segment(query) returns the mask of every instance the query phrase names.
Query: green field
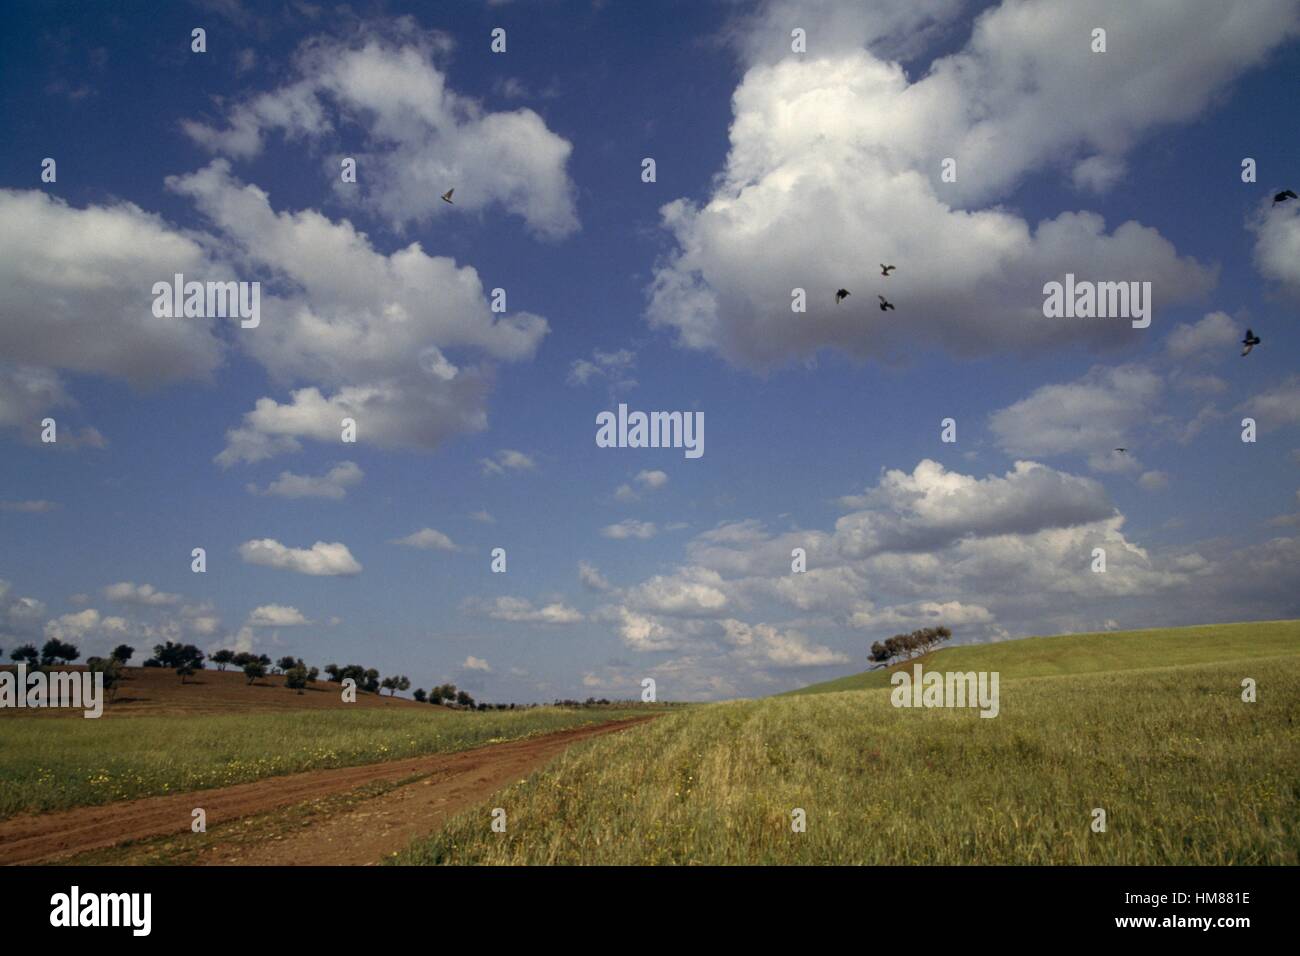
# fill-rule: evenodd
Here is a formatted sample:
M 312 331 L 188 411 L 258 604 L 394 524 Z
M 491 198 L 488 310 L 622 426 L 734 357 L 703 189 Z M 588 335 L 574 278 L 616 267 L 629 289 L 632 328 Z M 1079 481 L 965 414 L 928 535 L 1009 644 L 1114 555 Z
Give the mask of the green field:
M 507 811 L 507 833 L 491 833 L 487 807 L 458 816 L 441 832 L 415 844 L 394 863 L 750 864 L 1300 864 L 1300 621 L 1046 638 L 943 650 L 930 659 L 936 669 L 1001 671 L 1001 716 L 982 720 L 974 710 L 893 708 L 882 671 L 808 689 L 802 694 L 696 708 L 581 745 L 491 801 Z M 1257 680 L 1258 701 L 1243 703 L 1241 681 Z M 1091 831 L 1094 807 L 1107 811 L 1107 832 Z M 807 831 L 792 833 L 791 811 L 806 810 Z M 853 682 L 868 689 L 835 692 L 835 687 Z
M 980 670 L 1001 672 L 1002 679 L 1107 672 L 1300 654 L 1300 621 L 1272 621 L 1118 632 L 1102 632 L 1046 637 L 1035 637 L 992 644 L 958 646 L 940 649 L 925 659 L 927 666 L 954 671 Z M 900 667 L 910 670 L 911 663 L 906 662 L 888 668 L 865 672 L 789 692 L 793 694 L 811 694 L 888 687 L 891 672 Z
M 298 771 L 347 766 L 456 750 L 630 716 L 646 710 L 540 708 L 514 711 L 458 712 L 430 707 L 426 710 L 316 710 L 224 716 L 137 717 L 117 720 L 50 719 L 13 717 L 0 721 L 0 820 L 24 812 L 40 812 L 153 795 L 223 786 Z

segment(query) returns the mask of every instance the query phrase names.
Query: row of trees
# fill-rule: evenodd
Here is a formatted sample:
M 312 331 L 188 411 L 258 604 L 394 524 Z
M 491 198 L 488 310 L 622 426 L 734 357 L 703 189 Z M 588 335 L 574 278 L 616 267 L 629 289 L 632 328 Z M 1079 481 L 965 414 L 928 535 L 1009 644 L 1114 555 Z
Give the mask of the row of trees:
M 870 661 L 882 665 L 897 659 L 909 659 L 916 655 L 926 653 L 941 643 L 953 637 L 951 630 L 945 626 L 920 629 L 907 634 L 899 634 L 889 638 L 882 642 L 873 642 L 870 653 Z
M 80 657 L 80 650 L 74 645 L 55 639 L 46 640 L 39 652 L 34 644 L 24 644 L 14 649 L 10 655 L 11 660 L 21 663 L 25 662 L 31 666 L 51 666 L 70 663 Z M 120 664 L 124 664 L 134 655 L 134 648 L 123 644 L 114 649 L 109 659 L 115 660 Z M 101 660 L 101 658 L 92 658 L 88 660 Z
M 168 641 L 153 647 L 153 655 L 143 662 L 144 667 L 174 669 L 184 685 L 188 678 L 211 662 L 219 672 L 231 667 L 240 668 L 250 684 L 269 673 L 285 675 L 285 687 L 301 692 L 320 677 L 322 669 L 307 666 L 301 658 L 285 656 L 274 662 L 269 656 L 220 648 L 209 656 L 194 645 Z M 359 690 L 378 694 L 387 689 L 392 696 L 411 687 L 411 681 L 405 674 L 381 678 L 378 670 L 355 664 L 345 665 L 329 663 L 322 670 L 330 682 L 339 683 L 351 677 Z M 492 704 L 477 702 L 471 694 L 452 683 L 445 683 L 427 691 L 417 687 L 412 696 L 418 702 L 478 711 L 517 709 L 515 704 Z M 28 662 L 32 667 L 71 663 L 80 657 L 79 648 L 51 638 L 39 651 L 31 643 L 14 649 L 10 656 L 16 662 Z M 90 670 L 104 672 L 106 685 L 114 688 L 121 677 L 121 670 L 136 653 L 133 647 L 123 644 L 115 648 L 109 658 L 91 657 L 85 662 Z M 584 702 L 573 700 L 556 701 L 556 706 L 577 708 L 609 705 L 609 700 L 590 698 Z

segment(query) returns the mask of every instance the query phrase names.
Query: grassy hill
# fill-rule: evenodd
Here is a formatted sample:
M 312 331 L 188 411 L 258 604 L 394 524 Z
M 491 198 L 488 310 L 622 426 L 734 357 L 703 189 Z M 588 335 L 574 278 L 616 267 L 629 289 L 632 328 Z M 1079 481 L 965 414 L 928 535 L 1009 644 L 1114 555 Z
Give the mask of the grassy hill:
M 789 692 L 794 695 L 889 687 L 890 675 L 899 668 L 909 669 L 919 660 L 925 669 L 1000 672 L 1002 679 L 1116 671 L 1253 659 L 1300 653 L 1300 621 L 1291 620 L 1035 637 L 992 644 L 964 645 L 939 649 L 923 657 L 884 668 L 852 675 Z
M 843 679 L 881 685 L 832 693 L 840 681 L 786 696 L 697 707 L 572 749 L 545 769 L 492 798 L 510 817 L 506 834 L 493 833 L 485 807 L 463 814 L 392 862 L 416 864 L 516 863 L 613 864 L 1090 864 L 1297 865 L 1300 854 L 1300 623 L 1267 623 L 1046 638 L 944 650 L 932 656 L 935 667 L 1002 671 L 999 717 L 982 719 L 974 709 L 895 709 L 883 672 Z M 1258 701 L 1242 701 L 1242 678 L 1257 680 Z M 792 832 L 794 810 L 806 813 L 806 832 Z M 1098 808 L 1106 812 L 1106 832 L 1091 829 Z

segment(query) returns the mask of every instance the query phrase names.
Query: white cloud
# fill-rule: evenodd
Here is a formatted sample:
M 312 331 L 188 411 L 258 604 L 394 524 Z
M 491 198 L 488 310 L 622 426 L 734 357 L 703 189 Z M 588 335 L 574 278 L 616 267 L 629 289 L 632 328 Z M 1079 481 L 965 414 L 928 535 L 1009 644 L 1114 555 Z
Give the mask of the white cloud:
M 537 608 L 527 599 L 503 596 L 485 604 L 475 601 L 466 602 L 466 610 L 478 611 L 493 619 L 519 623 L 536 623 L 550 625 L 564 625 L 578 623 L 586 619 L 581 612 L 560 602 L 554 602 Z
M 263 490 L 250 483 L 247 487 L 249 493 L 288 498 L 323 498 L 333 500 L 341 500 L 347 495 L 347 489 L 360 483 L 365 474 L 355 462 L 345 461 L 335 465 L 322 476 L 299 475 L 288 471 L 282 471 L 277 479 Z
M 0 190 L 0 315 L 0 354 L 16 365 L 109 376 L 141 387 L 190 380 L 208 380 L 221 362 L 223 349 L 211 319 L 159 319 L 152 312 L 154 282 L 171 281 L 175 272 L 214 281 L 235 278 L 210 258 L 195 238 L 170 228 L 162 219 L 128 202 L 77 209 L 58 197 L 39 191 Z M 57 394 L 56 380 L 48 374 L 43 389 Z
M 1109 186 L 1131 147 L 1157 126 L 1194 119 L 1239 74 L 1258 63 L 1296 31 L 1297 10 L 1288 0 L 1261 3 L 1247 12 L 1210 3 L 1189 8 L 1107 0 L 1096 5 L 1044 0 L 1035 4 L 1005 3 L 980 15 L 963 49 L 939 59 L 914 83 L 888 56 L 901 28 L 952 6 L 924 4 L 925 13 L 901 13 L 895 4 L 834 10 L 817 3 L 772 3 L 756 21 L 746 72 L 735 94 L 730 153 L 716 187 L 702 206 L 682 199 L 663 206 L 662 219 L 677 248 L 654 275 L 648 318 L 690 348 L 715 350 L 737 365 L 776 366 L 832 347 L 858 357 L 892 358 L 902 349 L 937 345 L 961 356 L 1080 343 L 1098 346 L 1136 340 L 1140 333 L 1123 321 L 1044 320 L 1042 284 L 1086 266 L 1087 278 L 1151 281 L 1158 323 L 1164 308 L 1202 295 L 1216 280 L 1215 270 L 1183 257 L 1154 230 L 1131 221 L 1107 230 L 1099 215 L 1068 211 L 1033 225 L 999 205 L 1031 174 L 1065 167 L 1085 186 Z M 806 56 L 787 55 L 790 26 L 823 23 Z M 1089 52 L 1090 29 L 1104 19 L 1114 41 L 1105 56 Z M 791 290 L 808 290 L 809 312 L 790 322 Z M 886 314 L 874 309 L 874 293 L 887 291 L 900 311 Z M 941 182 L 941 160 L 957 159 L 957 182 Z M 832 291 L 842 286 L 856 293 L 846 307 L 833 304 Z M 899 270 L 882 286 L 876 262 L 896 263 Z M 1179 56 L 1152 61 L 1146 52 L 1157 47 L 1179 50 Z M 787 54 L 774 57 L 768 43 L 784 36 Z
M 658 530 L 653 522 L 645 522 L 632 519 L 626 519 L 617 523 L 604 527 L 600 533 L 605 537 L 616 540 L 637 539 L 645 540 L 654 537 Z
M 492 669 L 486 660 L 470 655 L 468 655 L 461 667 L 466 670 L 490 673 Z
M 118 603 L 131 604 L 140 606 L 153 607 L 173 605 L 181 601 L 181 596 L 160 591 L 150 584 L 136 585 L 132 582 L 120 582 L 104 587 L 103 592 L 106 599 Z
M 79 612 L 66 614 L 46 622 L 44 632 L 46 638 L 69 642 L 78 642 L 99 628 L 101 621 L 101 614 L 95 609 L 89 608 Z
M 920 462 L 910 474 L 897 469 L 884 472 L 878 485 L 862 495 L 842 500 L 858 510 L 839 518 L 835 526 L 835 542 L 840 554 L 857 557 L 892 551 L 924 551 L 942 547 L 962 539 L 1034 533 L 1047 528 L 1066 528 L 1108 519 L 1115 511 L 1099 482 L 1062 472 L 1034 462 L 1018 461 L 1006 475 L 977 478 L 949 471 L 940 464 L 927 459 Z
M 525 453 L 509 449 L 501 449 L 494 458 L 483 458 L 479 460 L 484 474 L 503 474 L 506 470 L 516 471 L 533 470 L 536 466 L 534 459 Z
M 107 444 L 103 437 L 95 428 L 87 426 L 77 430 L 69 424 L 65 415 L 55 413 L 58 409 L 76 407 L 77 403 L 67 392 L 60 376 L 51 369 L 27 366 L 10 366 L 0 361 L 0 428 L 15 428 L 24 442 L 34 444 L 39 443 L 42 430 L 41 421 L 47 417 L 55 418 L 57 426 L 57 443 L 46 447 L 65 450 L 84 447 L 103 448 Z
M 1292 298 L 1300 296 L 1300 206 L 1293 200 L 1283 205 L 1271 206 L 1268 201 L 1262 202 L 1260 210 L 1246 224 L 1255 235 L 1254 261 L 1257 269 L 1266 278 L 1280 283 Z
M 312 576 L 353 575 L 362 572 L 362 567 L 354 558 L 345 544 L 338 542 L 331 543 L 317 541 L 308 549 L 289 548 L 272 538 L 246 541 L 239 549 L 242 558 L 246 563 L 289 570 Z
M 529 108 L 493 112 L 448 88 L 446 74 L 434 64 L 443 45 L 439 35 L 422 32 L 412 20 L 402 18 L 388 30 L 370 29 L 351 45 L 320 36 L 303 45 L 293 61 L 293 79 L 281 87 L 240 102 L 227 112 L 224 129 L 189 120 L 184 130 L 202 147 L 236 157 L 251 157 L 261 152 L 267 132 L 282 131 L 288 139 L 337 145 L 340 127 L 360 127 L 361 141 L 351 137 L 344 153 L 330 156 L 325 164 L 341 200 L 359 203 L 397 228 L 459 213 L 472 214 L 497 208 L 521 217 L 533 233 L 558 239 L 578 229 L 573 187 L 566 170 L 572 144 L 548 129 L 541 117 Z M 342 154 L 356 158 L 359 172 L 356 184 L 339 183 L 339 161 Z M 443 203 L 439 197 L 454 186 L 454 206 Z
M 1247 401 L 1242 407 L 1251 413 L 1256 419 L 1260 430 L 1267 430 L 1287 425 L 1300 423 L 1300 376 L 1292 376 L 1280 384 L 1262 392 Z
M 1067 454 L 1086 455 L 1091 468 L 1104 471 L 1136 469 L 1139 461 L 1131 450 L 1122 456 L 1113 449 L 1128 446 L 1138 431 L 1149 428 L 1164 390 L 1163 380 L 1149 369 L 1134 365 L 1095 368 L 1074 383 L 1049 385 L 1038 388 L 1026 398 L 992 414 L 989 423 L 1001 449 L 1013 455 L 1051 456 Z
M 1214 312 L 1207 315 L 1195 324 L 1178 324 L 1166 339 L 1166 348 L 1171 357 L 1178 360 L 1184 360 L 1205 354 L 1232 354 L 1238 341 L 1238 329 L 1232 318 L 1223 312 Z
M 389 543 L 397 544 L 419 549 L 430 550 L 456 551 L 458 549 L 454 542 L 446 535 L 434 529 L 426 527 Z
M 245 626 L 251 627 L 284 627 L 305 626 L 311 623 L 296 607 L 274 604 L 270 604 L 257 607 L 250 614 Z
M 579 578 L 583 585 L 592 591 L 599 593 L 605 593 L 610 591 L 614 588 L 595 566 L 585 561 L 580 561 L 578 566 Z
M 384 448 L 433 449 L 452 436 L 486 428 L 486 404 L 495 362 L 529 359 L 547 330 L 545 319 L 523 311 L 504 317 L 492 314 L 478 272 L 447 258 L 426 255 L 417 241 L 386 256 L 346 220 L 335 222 L 313 210 L 275 213 L 264 190 L 234 180 L 228 162 L 218 159 L 196 173 L 167 179 L 168 188 L 191 199 L 218 232 L 212 240 L 237 259 L 246 273 L 274 276 L 276 293 L 261 296 L 262 325 L 237 341 L 281 384 L 312 383 L 291 390 L 287 404 L 264 396 L 227 436 L 227 447 L 216 459 L 223 467 L 297 449 L 303 437 L 337 444 L 343 417 L 358 421 L 357 440 Z M 455 366 L 445 357 L 450 348 L 480 359 Z
M 582 386 L 594 381 L 604 381 L 613 391 L 622 390 L 634 387 L 638 384 L 632 376 L 632 370 L 635 365 L 635 355 L 631 350 L 623 349 L 608 352 L 597 349 L 593 351 L 591 359 L 576 359 L 571 363 L 567 383 L 572 386 Z

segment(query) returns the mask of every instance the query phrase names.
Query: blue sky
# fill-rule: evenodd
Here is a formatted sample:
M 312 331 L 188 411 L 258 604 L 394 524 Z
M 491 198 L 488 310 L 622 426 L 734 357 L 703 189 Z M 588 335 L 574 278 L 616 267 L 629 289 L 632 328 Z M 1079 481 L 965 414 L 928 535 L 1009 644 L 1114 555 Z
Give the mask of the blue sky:
M 1267 1 L 1231 15 L 1219 5 L 916 2 L 618 3 L 246 4 L 226 0 L 149 10 L 135 4 L 18 4 L 0 41 L 0 244 L 0 647 L 60 635 L 93 654 L 124 640 L 142 649 L 166 638 L 379 667 L 425 686 L 451 679 L 491 701 L 633 695 L 652 676 L 666 699 L 766 694 L 860 668 L 872 640 L 942 622 L 962 640 L 1300 615 L 1300 396 L 1293 317 L 1300 286 L 1300 203 L 1270 205 L 1273 192 L 1298 184 L 1296 125 L 1285 122 L 1300 61 L 1300 3 Z M 189 277 L 262 282 L 262 324 L 151 316 L 153 281 Z M 595 447 L 595 415 L 622 402 L 634 409 L 704 412 L 706 453 Z M 1041 287 L 1069 272 L 1098 281 L 1151 281 L 1154 320 L 1044 318 Z M 349 410 L 359 419 L 356 445 L 329 436 Z M 443 548 L 393 543 L 426 528 Z M 1237 343 L 1249 325 L 1264 342 L 1244 359 Z M 339 182 L 342 156 L 358 158 L 358 183 Z M 269 538 L 288 567 L 257 563 Z M 491 548 L 507 549 L 507 573 L 490 573 Z M 190 572 L 191 548 L 207 549 L 207 573 Z M 58 421 L 59 442 L 38 440 L 46 415 Z M 808 572 L 791 573 L 791 548 L 808 551 Z M 504 316 L 487 309 L 496 287 L 508 292 Z M 957 442 L 939 441 L 944 417 L 957 419 Z M 1244 416 L 1258 421 L 1258 441 L 1241 442 Z M 207 52 L 191 52 L 192 28 L 206 29 Z M 793 288 L 807 290 L 807 312 L 790 311 Z M 1094 547 L 1106 548 L 1107 572 L 1090 571 Z M 40 181 L 43 158 L 57 160 L 57 181 Z M 489 50 L 493 28 L 506 29 L 506 52 Z M 956 159 L 957 182 L 941 180 L 941 159 Z M 1257 183 L 1242 182 L 1242 158 L 1256 160 Z M 791 30 L 806 31 L 807 52 L 790 50 Z

